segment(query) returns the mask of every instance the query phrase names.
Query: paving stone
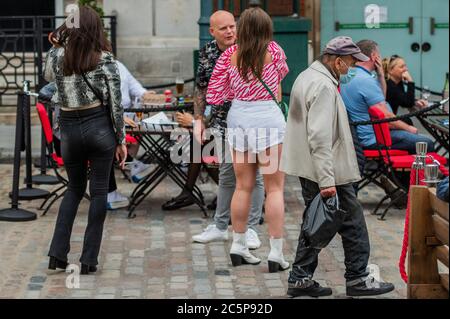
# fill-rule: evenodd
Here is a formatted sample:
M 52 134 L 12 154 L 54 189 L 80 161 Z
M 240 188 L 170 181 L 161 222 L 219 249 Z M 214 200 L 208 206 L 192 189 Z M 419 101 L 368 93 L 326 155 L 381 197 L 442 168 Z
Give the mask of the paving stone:
M 247 299 L 286 298 L 288 271 L 271 274 L 267 272 L 267 265 L 232 267 L 228 254 L 232 241 L 211 243 L 207 245 L 192 243 L 190 238 L 211 223 L 213 219 L 202 219 L 196 206 L 168 213 L 161 211 L 161 205 L 170 194 L 178 194 L 179 187 L 168 180 L 164 180 L 150 197 L 143 202 L 136 211 L 138 217 L 134 220 L 127 219 L 125 211 L 107 215 L 101 252 L 99 259 L 99 270 L 96 274 L 80 277 L 80 289 L 68 289 L 66 285 L 67 273 L 49 271 L 47 254 L 57 216 L 58 204 L 54 205 L 46 217 L 24 224 L 0 223 L 0 298 L 50 298 L 69 298 L 110 299 L 114 298 L 189 299 Z M 365 216 L 371 239 L 371 264 L 379 265 L 382 270 L 382 278 L 395 284 L 397 289 L 391 294 L 379 298 L 406 298 L 406 286 L 399 277 L 397 264 L 403 237 L 404 211 L 393 211 L 388 217 L 388 222 L 380 222 L 370 212 L 384 193 L 375 187 L 367 187 L 359 198 L 365 210 Z M 321 284 L 331 287 L 334 293 L 330 298 L 345 299 L 345 277 L 344 253 L 340 235 L 336 237 L 320 255 L 315 277 Z M 285 256 L 289 263 L 293 261 L 298 242 L 301 218 L 304 208 L 300 185 L 297 178 L 287 177 L 286 188 Z M 89 202 L 83 199 L 74 225 L 69 260 L 78 266 L 85 232 Z M 4 179 L 4 183 L 0 183 L 0 202 L 8 202 L 12 172 L 11 165 L 0 165 L 0 174 Z M 269 253 L 269 239 L 266 230 L 267 225 L 263 225 L 259 233 L 263 245 L 255 254 L 264 259 Z M 213 199 L 215 188 L 208 184 L 200 184 L 207 202 Z M 129 196 L 134 186 L 118 178 L 118 188 Z M 21 207 L 31 210 L 36 210 L 36 202 L 22 202 Z
M 38 291 L 43 289 L 43 286 L 39 284 L 29 284 L 28 286 L 28 290 L 31 291 Z
M 36 277 L 31 277 L 30 279 L 30 283 L 35 283 L 35 284 L 39 283 L 43 283 L 45 282 L 47 278 L 42 276 L 34 276 Z

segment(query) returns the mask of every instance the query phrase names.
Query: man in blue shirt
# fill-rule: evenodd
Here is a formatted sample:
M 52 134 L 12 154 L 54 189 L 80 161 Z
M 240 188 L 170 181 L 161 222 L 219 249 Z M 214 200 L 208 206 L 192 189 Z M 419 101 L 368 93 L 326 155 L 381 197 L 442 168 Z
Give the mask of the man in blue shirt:
M 391 118 L 395 117 L 390 106 L 386 101 L 386 86 L 379 48 L 376 42 L 369 40 L 363 40 L 357 44 L 363 53 L 371 59 L 366 62 L 359 62 L 353 72 L 353 78 L 347 84 L 341 83 L 341 93 L 350 118 L 352 122 L 366 121 L 370 121 L 369 108 L 373 107 L 377 107 L 384 113 L 386 118 Z M 434 143 L 430 138 L 418 134 L 418 130 L 413 126 L 409 125 L 402 121 L 396 121 L 389 124 L 391 130 L 392 148 L 395 149 L 407 150 L 410 154 L 416 154 L 416 143 L 421 142 L 427 142 L 429 152 L 434 152 Z M 374 131 L 372 126 L 357 126 L 357 133 L 358 137 L 364 149 L 378 149 L 377 143 Z

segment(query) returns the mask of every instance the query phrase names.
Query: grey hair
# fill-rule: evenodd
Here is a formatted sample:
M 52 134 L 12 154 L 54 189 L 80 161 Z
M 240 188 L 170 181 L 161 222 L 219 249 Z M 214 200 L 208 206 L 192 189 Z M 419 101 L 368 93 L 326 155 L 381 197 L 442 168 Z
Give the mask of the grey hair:
M 357 43 L 357 45 L 361 50 L 362 53 L 368 57 L 369 57 L 377 50 L 379 46 L 378 43 L 372 40 L 362 40 Z
M 322 62 L 323 63 L 329 63 L 327 62 L 332 61 L 338 57 L 337 55 L 333 55 L 326 53 L 322 54 L 318 57 L 318 60 Z

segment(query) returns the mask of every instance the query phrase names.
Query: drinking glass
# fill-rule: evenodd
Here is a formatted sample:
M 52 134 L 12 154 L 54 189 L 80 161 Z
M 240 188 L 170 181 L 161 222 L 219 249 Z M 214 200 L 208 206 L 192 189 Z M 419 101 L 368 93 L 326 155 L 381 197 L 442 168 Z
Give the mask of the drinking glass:
M 176 80 L 176 88 L 177 94 L 178 96 L 182 96 L 184 93 L 184 88 L 185 82 L 183 78 L 181 77 L 177 77 Z
M 134 109 L 142 109 L 143 105 L 142 107 L 141 99 L 138 97 L 136 97 L 134 101 Z M 141 112 L 136 112 L 136 119 L 139 124 L 142 120 L 143 116 L 143 113 Z
M 431 95 L 431 92 L 428 86 L 424 86 L 422 91 L 422 95 L 423 99 L 427 102 L 427 106 L 429 103 L 429 99 Z

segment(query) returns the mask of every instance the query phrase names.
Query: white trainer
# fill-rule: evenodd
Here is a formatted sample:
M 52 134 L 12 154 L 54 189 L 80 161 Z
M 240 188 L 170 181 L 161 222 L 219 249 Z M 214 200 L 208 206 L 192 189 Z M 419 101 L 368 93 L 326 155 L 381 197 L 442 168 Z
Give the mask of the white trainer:
M 131 176 L 134 183 L 138 183 L 140 182 L 154 170 L 154 166 L 152 165 L 145 164 L 139 161 L 135 160 L 131 165 Z
M 206 244 L 207 243 L 218 241 L 228 241 L 229 237 L 228 232 L 228 230 L 224 231 L 219 230 L 216 226 L 217 225 L 213 224 L 207 227 L 201 234 L 193 236 L 192 239 L 194 242 Z
M 108 198 L 107 209 L 110 210 L 117 210 L 123 208 L 127 208 L 129 205 L 129 201 L 127 197 L 120 193 L 117 190 L 108 194 Z
M 246 233 L 246 235 L 247 245 L 250 250 L 255 250 L 261 247 L 261 242 L 259 238 L 257 232 L 252 229 L 249 228 Z

